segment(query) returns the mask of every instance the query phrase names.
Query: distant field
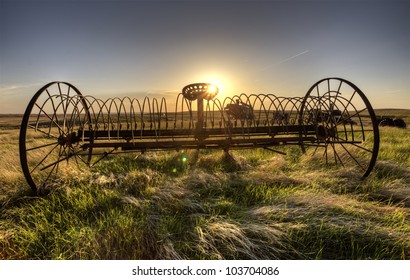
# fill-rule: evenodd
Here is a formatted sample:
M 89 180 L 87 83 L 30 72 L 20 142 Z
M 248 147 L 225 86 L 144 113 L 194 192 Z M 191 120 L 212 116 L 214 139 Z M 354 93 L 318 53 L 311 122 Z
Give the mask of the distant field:
M 18 145 L 20 115 L 6 116 L 2 115 L 0 122 L 0 259 L 410 259 L 410 129 L 380 127 L 381 142 L 378 160 L 375 168 L 368 178 L 363 180 L 353 170 L 345 168 L 325 168 L 304 154 L 296 146 L 277 147 L 287 155 L 276 154 L 262 149 L 232 151 L 229 156 L 220 151 L 149 152 L 136 158 L 139 154 L 119 155 L 103 160 L 92 169 L 78 170 L 71 165 L 61 167 L 61 171 L 46 194 L 39 197 L 33 195 L 23 177 L 19 162 Z M 375 110 L 378 115 L 402 117 L 410 124 L 410 110 L 387 110 Z
M 14 114 L 7 115 L 3 114 L 0 114 L 0 129 L 11 128 L 17 128 L 20 126 L 23 116 L 24 115 Z
M 410 109 L 375 109 L 375 112 L 377 116 L 388 116 L 390 117 L 403 118 L 409 125 L 410 121 Z M 9 128 L 17 128 L 20 126 L 23 115 L 21 114 L 0 114 L 0 129 Z

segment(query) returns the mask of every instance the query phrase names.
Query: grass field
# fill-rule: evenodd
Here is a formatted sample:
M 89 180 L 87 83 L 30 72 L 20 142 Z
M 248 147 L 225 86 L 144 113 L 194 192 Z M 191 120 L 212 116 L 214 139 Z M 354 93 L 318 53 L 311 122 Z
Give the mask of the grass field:
M 132 154 L 112 157 L 102 161 L 91 170 L 64 170 L 49 193 L 43 196 L 33 196 L 23 177 L 18 157 L 18 130 L 14 128 L 19 118 L 14 115 L 7 120 L 1 119 L 0 142 L 0 259 L 410 259 L 410 129 L 381 127 L 381 144 L 377 166 L 365 181 L 351 170 L 322 168 L 303 155 L 298 147 L 285 147 L 286 156 L 260 149 L 232 151 L 230 157 L 220 151 L 149 152 L 137 158 Z M 410 110 L 378 110 L 376 115 L 394 115 L 410 122 Z

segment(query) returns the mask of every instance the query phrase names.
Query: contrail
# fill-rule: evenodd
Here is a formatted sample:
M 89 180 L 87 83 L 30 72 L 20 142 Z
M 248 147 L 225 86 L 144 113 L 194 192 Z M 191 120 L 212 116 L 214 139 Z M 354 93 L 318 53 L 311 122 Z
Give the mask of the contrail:
M 299 56 L 309 52 L 309 50 L 306 50 L 302 52 L 293 56 L 288 58 L 281 61 L 274 65 L 279 65 L 290 60 L 295 58 Z
M 282 64 L 299 56 L 305 54 L 309 52 L 309 50 L 306 50 L 293 56 L 285 59 L 277 63 L 271 64 L 264 67 L 259 71 L 264 71 L 269 68 L 275 66 Z
M 395 90 L 385 91 L 384 94 L 395 94 L 400 93 L 403 91 L 399 89 L 397 90 Z

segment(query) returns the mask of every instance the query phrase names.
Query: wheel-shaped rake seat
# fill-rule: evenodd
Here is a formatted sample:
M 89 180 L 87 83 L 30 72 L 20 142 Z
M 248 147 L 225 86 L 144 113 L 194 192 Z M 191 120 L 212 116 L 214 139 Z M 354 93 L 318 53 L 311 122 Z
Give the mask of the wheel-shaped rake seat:
M 215 85 L 208 83 L 196 83 L 185 86 L 182 91 L 182 95 L 189 100 L 192 101 L 199 99 L 201 99 L 212 100 L 218 93 L 219 89 Z

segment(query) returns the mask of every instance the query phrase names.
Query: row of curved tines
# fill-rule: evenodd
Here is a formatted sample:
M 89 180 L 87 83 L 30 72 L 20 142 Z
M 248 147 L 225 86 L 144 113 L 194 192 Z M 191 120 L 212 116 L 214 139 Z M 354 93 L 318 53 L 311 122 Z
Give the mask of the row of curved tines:
M 190 101 L 184 98 L 179 93 L 175 103 L 175 111 L 169 111 L 167 105 L 165 98 L 158 99 L 145 97 L 141 103 L 138 99 L 124 98 L 114 98 L 103 101 L 90 96 L 85 97 L 91 120 L 90 121 L 94 130 L 104 130 L 108 131 L 131 130 L 192 129 L 197 127 L 198 118 L 197 113 L 196 102 Z M 222 103 L 218 98 L 204 101 L 203 116 L 204 118 L 202 126 L 208 128 L 251 127 L 282 125 L 293 125 L 298 123 L 298 115 L 303 98 L 296 98 L 278 97 L 268 94 L 248 95 L 243 94 L 225 98 Z M 230 105 L 234 105 L 240 108 L 253 111 L 251 115 L 244 115 L 240 116 L 230 113 L 228 109 Z
M 64 115 L 68 117 L 71 113 L 70 121 L 81 129 L 99 131 L 118 132 L 124 130 L 138 131 L 151 130 L 157 131 L 161 130 L 194 129 L 198 127 L 198 119 L 196 102 L 185 99 L 180 93 L 175 100 L 174 111 L 169 111 L 165 98 L 158 99 L 146 97 L 141 101 L 127 97 L 123 98 L 111 98 L 104 101 L 91 96 L 67 96 L 61 99 L 61 104 L 65 103 L 67 105 L 53 104 L 53 108 L 64 108 Z M 277 97 L 270 94 L 241 94 L 226 98 L 222 101 L 216 98 L 204 102 L 202 128 L 223 128 L 228 131 L 233 127 L 251 128 L 262 126 L 268 127 L 273 126 L 284 126 L 298 124 L 300 108 L 304 98 Z M 228 109 L 231 105 L 250 110 L 253 116 L 240 116 L 230 113 Z M 43 108 L 48 101 L 52 101 L 52 96 L 39 107 Z M 52 119 L 59 113 L 54 111 Z M 72 107 L 71 111 L 67 108 Z

